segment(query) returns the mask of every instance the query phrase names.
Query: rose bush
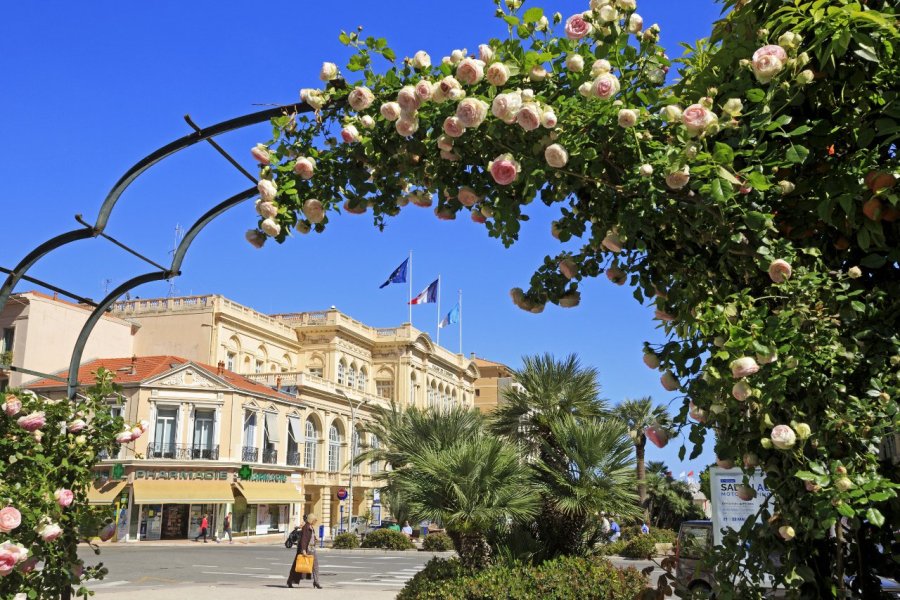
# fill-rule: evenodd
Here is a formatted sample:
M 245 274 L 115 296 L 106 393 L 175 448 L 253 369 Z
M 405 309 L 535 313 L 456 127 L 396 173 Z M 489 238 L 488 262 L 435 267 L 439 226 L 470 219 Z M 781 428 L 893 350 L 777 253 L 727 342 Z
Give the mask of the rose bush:
M 115 397 L 111 372 L 101 369 L 96 374 L 98 384 L 73 401 L 46 399 L 24 390 L 3 391 L 3 404 L 20 409 L 0 414 L 0 528 L 0 598 L 57 598 L 74 591 L 77 596 L 88 597 L 87 579 L 102 579 L 107 572 L 101 563 L 87 567 L 77 554 L 77 543 L 88 541 L 99 554 L 99 549 L 94 543 L 104 527 L 115 526 L 112 506 L 93 506 L 88 504 L 87 491 L 95 475 L 92 469 L 98 463 L 101 452 L 116 455 L 120 443 L 129 443 L 141 435 L 147 424 L 128 425 L 119 417 L 112 417 L 108 398 Z M 16 416 L 20 411 L 26 415 L 25 421 Z
M 270 164 L 261 163 L 261 195 L 278 206 L 278 214 L 247 234 L 256 247 L 269 235 L 282 243 L 293 230 L 323 232 L 335 211 L 371 212 L 379 228 L 414 197 L 444 220 L 469 210 L 473 221 L 507 245 L 514 242 L 533 198 L 560 208 L 547 243 L 567 245 L 545 259 L 527 288 L 511 291 L 515 305 L 537 314 L 550 302 L 568 308 L 579 304 L 581 281 L 604 274 L 615 284 L 630 283 L 637 301 L 651 304 L 668 340 L 650 349 L 648 365 L 661 371 L 661 385 L 684 394 L 678 421 L 688 430 L 694 458 L 713 429 L 718 459 L 764 469 L 773 497 L 762 506 L 759 524 L 750 519 L 739 536 L 730 535 L 716 556 L 725 589 L 746 579 L 746 572 L 772 572 L 777 582 L 816 598 L 842 593 L 844 570 L 875 586 L 874 571 L 886 567 L 892 528 L 897 528 L 896 472 L 882 449 L 897 428 L 900 360 L 900 200 L 896 190 L 900 120 L 896 82 L 900 76 L 895 7 L 885 0 L 722 0 L 727 13 L 681 62 L 678 83 L 664 85 L 671 62 L 659 44 L 659 26 L 644 27 L 632 0 L 595 0 L 550 21 L 541 9 L 512 2 L 496 4 L 510 38 L 489 40 L 475 58 L 458 49 L 435 65 L 422 53 L 399 63 L 385 41 L 342 32 L 340 41 L 356 49 L 343 74 L 358 73 L 360 81 L 348 85 L 326 64 L 327 88 L 300 92 L 316 115 L 288 114 L 274 120 L 274 137 L 265 147 Z M 375 100 L 362 114 L 350 110 L 350 93 L 361 86 L 371 90 Z M 325 215 L 312 222 L 300 209 L 309 198 L 320 198 Z M 308 180 L 295 173 L 299 157 L 315 159 L 315 173 Z M 462 112 L 478 127 L 463 124 L 458 111 L 462 100 L 477 100 Z M 388 59 L 388 70 L 375 74 L 373 55 Z M 415 94 L 423 79 L 431 84 L 432 96 Z M 780 567 L 767 563 L 773 551 L 783 557 Z M 374 127 L 357 127 L 363 117 L 374 119 Z

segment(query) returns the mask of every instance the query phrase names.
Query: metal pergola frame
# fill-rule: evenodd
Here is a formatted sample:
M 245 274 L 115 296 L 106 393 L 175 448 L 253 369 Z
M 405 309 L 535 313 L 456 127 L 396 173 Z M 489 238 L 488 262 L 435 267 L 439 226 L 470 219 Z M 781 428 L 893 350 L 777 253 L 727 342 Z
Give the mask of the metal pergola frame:
M 245 169 L 213 139 L 219 135 L 269 120 L 280 115 L 312 112 L 313 108 L 304 102 L 271 108 L 224 121 L 206 128 L 199 128 L 188 115 L 186 121 L 195 131 L 154 151 L 133 165 L 114 185 L 102 203 L 95 223 L 91 226 L 79 213 L 74 217 L 81 227 L 56 236 L 44 242 L 32 250 L 12 269 L 0 267 L 0 271 L 8 275 L 0 290 L 0 313 L 4 309 L 19 281 L 28 281 L 94 308 L 81 330 L 73 349 L 67 377 L 33 371 L 22 366 L 0 364 L 0 368 L 56 380 L 67 384 L 67 397 L 73 400 L 79 386 L 78 373 L 86 342 L 99 320 L 123 294 L 145 283 L 167 280 L 180 275 L 182 262 L 193 241 L 206 225 L 231 208 L 257 195 L 256 178 Z M 209 210 L 190 227 L 174 252 L 171 263 L 167 268 L 151 260 L 104 232 L 111 214 L 122 194 L 137 178 L 155 164 L 172 155 L 202 141 L 208 142 L 255 185 L 226 199 Z M 136 276 L 126 281 L 107 294 L 102 300 L 96 302 L 54 285 L 29 276 L 28 272 L 40 259 L 54 251 L 73 242 L 101 237 L 153 266 L 154 270 Z

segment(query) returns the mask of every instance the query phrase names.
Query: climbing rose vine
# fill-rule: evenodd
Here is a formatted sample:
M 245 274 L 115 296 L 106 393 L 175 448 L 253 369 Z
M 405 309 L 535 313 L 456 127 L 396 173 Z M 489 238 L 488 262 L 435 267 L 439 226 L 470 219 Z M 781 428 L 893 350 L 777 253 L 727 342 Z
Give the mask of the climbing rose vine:
M 891 529 L 897 529 L 897 470 L 886 450 L 897 428 L 900 360 L 900 235 L 896 145 L 900 129 L 898 37 L 894 4 L 883 0 L 723 0 L 724 16 L 679 62 L 679 77 L 666 77 L 673 63 L 659 44 L 660 27 L 646 24 L 633 0 L 593 0 L 563 16 L 511 0 L 495 4 L 509 37 L 484 41 L 474 53 L 458 48 L 436 61 L 425 50 L 399 62 L 384 40 L 344 32 L 339 40 L 355 50 L 344 70 L 329 62 L 320 71 L 325 87 L 302 89 L 301 98 L 315 114 L 286 114 L 273 120 L 274 138 L 251 152 L 260 165 L 259 227 L 246 234 L 252 244 L 325 229 L 336 212 L 371 213 L 378 228 L 408 204 L 431 209 L 442 221 L 464 215 L 508 246 L 515 241 L 533 199 L 560 208 L 547 244 L 561 248 L 546 257 L 527 288 L 510 292 L 515 306 L 539 314 L 548 302 L 567 308 L 579 305 L 581 281 L 605 274 L 612 284 L 632 286 L 636 300 L 652 305 L 667 342 L 644 350 L 645 364 L 661 373 L 661 384 L 684 399 L 678 419 L 697 457 L 711 429 L 719 464 L 763 469 L 772 496 L 739 534 L 727 536 L 716 557 L 723 597 L 753 598 L 752 577 L 766 571 L 796 595 L 819 598 L 841 595 L 846 572 L 868 591 L 878 584 L 874 572 L 890 570 Z M 375 73 L 375 56 L 388 60 L 384 72 Z M 744 484 L 738 496 L 751 499 L 755 490 Z
M 60 598 L 66 590 L 74 589 L 76 595 L 88 597 L 88 590 L 84 584 L 89 579 L 102 579 L 107 571 L 101 564 L 86 566 L 77 553 L 78 543 L 87 541 L 99 553 L 95 542 L 99 539 L 108 540 L 115 534 L 115 525 L 111 506 L 90 506 L 87 500 L 87 490 L 95 475 L 92 469 L 98 462 L 101 451 L 115 456 L 121 444 L 128 444 L 142 435 L 149 424 L 145 422 L 129 425 L 109 412 L 111 403 L 117 402 L 112 383 L 113 373 L 102 369 L 96 373 L 98 384 L 72 401 L 46 399 L 26 390 L 14 390 L 0 393 L 0 531 L 0 597 L 18 600 Z

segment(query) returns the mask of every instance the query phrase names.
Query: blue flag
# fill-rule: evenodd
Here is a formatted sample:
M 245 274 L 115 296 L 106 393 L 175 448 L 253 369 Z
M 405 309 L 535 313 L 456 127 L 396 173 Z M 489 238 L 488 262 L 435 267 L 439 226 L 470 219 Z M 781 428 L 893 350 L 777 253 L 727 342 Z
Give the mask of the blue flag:
M 378 289 L 381 289 L 392 283 L 405 283 L 407 280 L 407 273 L 409 258 L 407 258 L 393 271 L 389 277 Z
M 442 328 L 452 324 L 456 324 L 459 323 L 460 312 L 459 309 L 459 304 L 457 303 L 438 325 L 439 328 Z

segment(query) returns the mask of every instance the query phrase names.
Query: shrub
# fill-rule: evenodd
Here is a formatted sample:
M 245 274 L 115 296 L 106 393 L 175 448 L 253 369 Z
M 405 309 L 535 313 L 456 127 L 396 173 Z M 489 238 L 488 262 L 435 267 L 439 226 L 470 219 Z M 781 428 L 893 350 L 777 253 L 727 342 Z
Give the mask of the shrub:
M 635 568 L 618 569 L 606 560 L 575 557 L 564 557 L 536 566 L 523 565 L 495 566 L 476 573 L 468 574 L 455 559 L 446 561 L 434 559 L 408 583 L 398 596 L 398 600 L 488 600 L 502 598 L 513 598 L 520 600 L 630 600 L 646 589 L 647 581 Z
M 338 549 L 350 549 L 359 548 L 360 544 L 359 540 L 355 534 L 348 532 L 336 534 L 333 540 L 333 548 Z
M 406 535 L 401 532 L 387 529 L 379 529 L 367 535 L 363 541 L 362 547 L 367 548 L 380 548 L 390 550 L 407 550 L 415 548 L 413 544 Z
M 606 556 L 620 556 L 627 542 L 622 540 L 617 540 L 617 541 L 604 544 L 597 547 L 597 553 Z
M 449 551 L 454 549 L 453 543 L 450 537 L 443 533 L 434 533 L 426 536 L 423 542 L 422 549 L 427 551 L 442 552 Z
M 655 548 L 656 542 L 650 535 L 644 535 L 633 538 L 625 543 L 624 547 L 621 551 L 621 555 L 630 558 L 646 558 L 655 554 Z
M 668 529 L 659 528 L 655 529 L 651 529 L 650 536 L 657 543 L 669 543 L 674 544 L 677 538 L 677 535 L 675 531 Z

